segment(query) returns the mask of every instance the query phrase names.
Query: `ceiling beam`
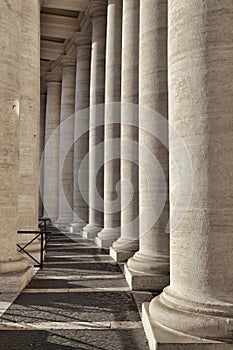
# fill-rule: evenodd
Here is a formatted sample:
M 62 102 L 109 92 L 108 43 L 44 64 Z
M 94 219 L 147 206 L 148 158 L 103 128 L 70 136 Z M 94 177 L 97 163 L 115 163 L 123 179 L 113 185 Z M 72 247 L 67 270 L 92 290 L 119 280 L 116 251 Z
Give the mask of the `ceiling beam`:
M 58 43 L 51 41 L 45 40 L 41 40 L 41 59 L 50 60 L 55 60 L 61 55 L 64 53 L 64 44 L 62 43 Z
M 78 30 L 79 30 L 79 23 L 77 19 L 63 16 L 60 16 L 48 14 L 41 14 L 41 36 L 45 37 L 54 38 L 66 39 L 74 32 Z
M 44 0 L 44 2 L 43 6 L 47 8 L 56 9 L 60 9 L 74 11 L 80 11 L 84 12 L 87 8 L 89 3 L 89 0 Z

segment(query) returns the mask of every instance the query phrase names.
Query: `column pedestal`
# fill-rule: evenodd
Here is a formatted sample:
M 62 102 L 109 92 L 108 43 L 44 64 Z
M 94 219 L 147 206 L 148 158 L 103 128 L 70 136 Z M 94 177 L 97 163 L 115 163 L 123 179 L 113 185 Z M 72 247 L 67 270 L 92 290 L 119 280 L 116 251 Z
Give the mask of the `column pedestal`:
M 113 244 L 110 248 L 110 256 L 117 262 L 125 262 L 134 255 L 135 251 L 137 251 L 139 248 L 139 244 L 138 240 L 129 240 L 125 239 L 122 237 L 120 237 L 117 241 L 113 243 Z
M 232 350 L 232 344 L 227 344 L 223 342 L 211 341 L 207 339 L 203 339 L 187 335 L 183 333 L 172 331 L 167 328 L 162 326 L 153 319 L 150 314 L 149 309 L 149 303 L 144 303 L 142 306 L 142 319 L 144 330 L 146 334 L 149 344 L 150 350 L 172 350 L 170 349 L 179 350 L 198 350 L 202 349 L 207 350 Z
M 169 284 L 170 277 L 168 271 L 169 265 L 166 259 L 159 261 L 157 258 L 149 260 L 148 256 L 142 256 L 138 251 L 134 256 L 132 265 L 130 264 L 131 260 L 124 266 L 124 270 L 126 279 L 129 285 L 132 290 L 155 291 L 161 291 L 165 286 Z
M 119 230 L 107 228 L 102 230 L 101 231 L 95 239 L 96 244 L 100 247 L 103 248 L 110 248 L 113 242 L 119 237 L 120 233 L 120 228 Z
M 83 238 L 88 239 L 95 239 L 98 233 L 101 229 L 101 227 L 95 225 L 89 224 L 85 226 L 82 232 L 82 234 Z

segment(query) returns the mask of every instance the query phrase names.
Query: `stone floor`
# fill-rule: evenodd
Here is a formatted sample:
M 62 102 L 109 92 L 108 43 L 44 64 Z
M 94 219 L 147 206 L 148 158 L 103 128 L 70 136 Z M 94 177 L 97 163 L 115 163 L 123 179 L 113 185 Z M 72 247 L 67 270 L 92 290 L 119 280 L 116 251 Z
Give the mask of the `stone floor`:
M 122 268 L 113 261 L 106 250 L 100 249 L 94 245 L 92 241 L 88 241 L 77 235 L 64 234 L 55 231 L 48 245 L 44 269 L 38 272 L 31 283 L 3 314 L 0 321 L 0 350 L 23 350 L 32 349 L 36 350 L 69 349 L 92 350 L 148 350 L 148 344 L 142 326 L 140 318 L 141 302 L 151 300 L 152 296 L 150 293 L 132 293 L 129 289 L 122 273 Z

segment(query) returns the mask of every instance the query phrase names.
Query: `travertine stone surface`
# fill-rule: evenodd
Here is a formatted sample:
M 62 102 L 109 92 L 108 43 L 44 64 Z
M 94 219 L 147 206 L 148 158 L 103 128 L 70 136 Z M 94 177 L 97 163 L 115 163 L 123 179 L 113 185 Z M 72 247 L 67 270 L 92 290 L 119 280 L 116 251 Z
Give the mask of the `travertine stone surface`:
M 18 224 L 17 215 L 19 184 L 19 111 L 20 89 L 20 43 L 21 21 L 21 2 L 14 0 L 10 0 L 1 4 L 1 9 L 0 34 L 1 38 L 0 75 L 0 103 L 1 107 L 0 112 L 0 121 L 1 125 L 0 132 L 0 162 L 1 166 L 0 179 L 0 256 L 0 293 L 5 292 L 12 293 L 19 292 L 29 281 L 33 273 L 33 268 L 28 267 L 28 261 L 21 256 L 16 250 L 17 234 L 17 226 Z
M 137 115 L 133 113 L 130 117 L 123 104 L 121 114 L 121 139 L 134 141 L 127 145 L 123 142 L 121 145 L 121 182 L 132 184 L 121 191 L 122 212 L 121 213 L 121 236 L 117 241 L 113 243 L 113 249 L 128 252 L 131 257 L 139 246 L 139 226 L 137 218 L 138 216 L 138 150 L 135 145 L 138 141 Z M 139 0 L 123 0 L 122 49 L 122 84 L 121 99 L 123 103 L 127 103 L 138 104 L 138 78 L 139 56 Z M 124 123 L 125 120 L 130 121 L 131 125 Z M 132 197 L 128 205 L 124 205 Z
M 60 63 L 62 67 L 62 81 L 61 104 L 60 129 L 59 163 L 59 216 L 57 223 L 60 227 L 65 226 L 72 221 L 73 217 L 73 151 L 74 129 L 74 118 L 73 118 L 75 111 L 75 95 L 76 73 L 76 57 L 62 56 Z
M 122 29 L 122 0 L 109 0 L 108 3 L 107 20 L 106 53 L 106 68 L 105 91 L 105 134 L 104 138 L 105 142 L 104 156 L 105 160 L 104 169 L 104 228 L 98 235 L 96 242 L 100 247 L 109 248 L 112 244 L 120 235 L 120 189 L 117 190 L 117 185 L 120 180 L 120 121 L 121 81 L 121 63 Z M 118 104 L 112 104 L 118 101 Z
M 139 103 L 140 107 L 139 116 L 139 163 L 143 164 L 145 156 L 145 148 L 147 151 L 148 162 L 154 163 L 153 155 L 156 158 L 162 168 L 166 183 L 164 190 L 159 171 L 149 173 L 143 166 L 139 169 L 139 194 L 140 212 L 146 211 L 148 214 L 140 224 L 140 249 L 127 263 L 127 267 L 130 284 L 133 289 L 152 290 L 160 290 L 169 284 L 169 235 L 166 229 L 169 218 L 168 193 L 168 151 L 159 140 L 155 137 L 156 133 L 165 134 L 166 130 L 158 130 L 160 124 L 153 122 L 152 117 L 155 120 L 156 116 L 151 113 L 152 118 L 147 117 L 145 108 L 150 109 L 167 119 L 168 100 L 167 87 L 167 0 L 141 0 L 140 5 L 140 43 L 139 74 Z M 161 196 L 166 196 L 166 201 L 161 215 L 154 214 L 158 211 L 158 201 L 162 201 Z M 151 213 L 159 217 L 151 228 L 149 224 L 151 217 Z M 151 135 L 144 129 L 151 130 Z M 151 185 L 149 190 L 148 183 Z M 161 191 L 167 192 L 161 194 Z M 165 122 L 162 126 L 166 126 Z M 154 193 L 149 193 L 150 190 Z
M 40 164 L 40 183 L 39 204 L 39 218 L 43 217 L 44 211 L 44 163 L 44 159 L 43 155 L 45 143 L 45 127 L 46 107 L 46 99 L 47 95 L 46 93 L 46 89 L 42 90 L 41 88 L 40 99 L 40 152 L 39 156 Z
M 233 343 L 233 275 L 232 264 L 233 226 L 231 218 L 233 203 L 232 191 L 233 185 L 232 173 L 233 169 L 232 157 L 233 151 L 232 87 L 233 75 L 232 64 L 233 58 L 232 33 L 233 2 L 227 0 L 206 2 L 189 0 L 181 3 L 169 1 L 169 50 L 168 54 L 169 80 L 169 102 L 170 120 L 183 138 L 190 153 L 193 169 L 193 191 L 190 205 L 182 221 L 176 226 L 171 222 L 171 285 L 164 289 L 163 293 L 151 302 L 149 312 L 153 320 L 170 329 L 194 336 Z M 175 167 L 171 160 L 170 178 L 171 192 L 171 212 L 176 204 L 179 186 Z M 180 163 L 175 166 L 182 166 L 182 155 L 171 137 L 170 146 L 173 154 L 179 154 Z M 200 344 L 198 349 L 204 348 Z
M 38 0 L 22 1 L 22 16 L 21 39 L 21 53 L 20 76 L 20 166 L 20 178 L 18 216 L 18 230 L 37 230 L 38 226 L 38 218 L 39 212 L 38 208 L 39 200 L 39 148 L 40 128 L 39 124 L 40 112 L 40 96 L 38 92 L 40 89 L 40 8 Z
M 103 177 L 104 179 L 103 167 L 97 172 L 97 163 L 104 164 L 104 152 L 96 152 L 96 146 L 104 141 L 104 113 L 97 118 L 97 112 L 95 106 L 104 103 L 105 87 L 105 61 L 106 39 L 106 20 L 107 0 L 90 1 L 89 13 L 92 23 L 92 44 L 91 67 L 90 94 L 90 120 L 89 125 L 90 129 L 89 134 L 89 220 L 88 225 L 84 227 L 83 234 L 85 238 L 94 238 L 103 226 Z M 96 189 L 101 199 L 101 201 L 96 194 Z M 97 123 L 101 126 L 96 127 Z
M 58 70 L 58 72 L 49 72 L 46 77 L 47 85 L 46 117 L 45 130 L 45 139 L 44 162 L 44 215 L 45 217 L 49 216 L 53 222 L 58 218 L 58 209 L 59 187 L 59 141 L 60 137 L 59 128 L 60 121 L 61 99 L 61 74 Z
M 89 147 L 89 111 L 88 109 L 90 101 L 90 72 L 91 50 L 91 35 L 88 33 L 77 33 L 74 39 L 74 43 L 77 47 L 76 83 L 75 104 L 74 150 L 74 177 L 73 182 L 74 198 L 74 210 L 73 223 L 71 226 L 73 231 L 80 232 L 84 226 L 88 223 L 88 202 L 84 200 L 88 197 L 89 184 L 88 177 L 89 172 L 88 167 L 88 163 L 85 170 L 86 176 L 79 179 L 79 174 L 80 166 L 84 166 L 82 162 L 84 158 L 88 153 Z

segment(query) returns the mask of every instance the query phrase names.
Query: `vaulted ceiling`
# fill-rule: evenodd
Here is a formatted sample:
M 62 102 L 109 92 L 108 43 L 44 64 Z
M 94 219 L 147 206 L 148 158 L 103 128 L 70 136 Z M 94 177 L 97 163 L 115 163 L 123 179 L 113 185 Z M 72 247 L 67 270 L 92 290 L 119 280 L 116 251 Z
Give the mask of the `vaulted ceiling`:
M 41 78 L 43 85 L 43 78 L 57 59 L 62 55 L 66 53 L 66 48 L 68 47 L 73 35 L 77 32 L 86 31 L 90 31 L 90 25 L 89 21 L 85 15 L 90 2 L 90 0 L 41 0 Z

